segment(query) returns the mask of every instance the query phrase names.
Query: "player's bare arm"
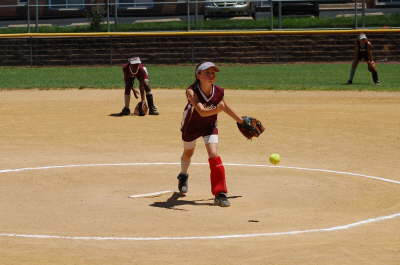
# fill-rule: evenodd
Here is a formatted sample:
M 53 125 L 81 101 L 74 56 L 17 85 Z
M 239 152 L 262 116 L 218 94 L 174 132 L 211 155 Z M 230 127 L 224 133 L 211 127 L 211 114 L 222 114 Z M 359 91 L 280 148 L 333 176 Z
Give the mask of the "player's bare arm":
M 139 80 L 139 87 L 141 99 L 141 101 L 144 101 L 145 99 L 145 92 L 146 80 L 142 79 L 143 80 Z
M 369 42 L 367 43 L 368 47 L 367 51 L 368 53 L 368 62 L 373 63 L 372 48 L 372 44 Z
M 231 117 L 238 123 L 240 124 L 243 123 L 243 119 L 223 100 L 224 107 L 223 111 Z
M 139 95 L 138 97 L 139 91 L 132 86 L 132 88 L 131 89 L 136 99 L 139 97 Z
M 358 44 L 356 43 L 354 50 L 354 61 L 357 61 L 358 60 L 359 48 Z
M 186 94 L 187 98 L 190 103 L 195 109 L 198 112 L 201 117 L 206 117 L 211 116 L 217 114 L 221 111 L 223 111 L 225 106 L 222 100 L 215 108 L 207 108 L 200 102 L 192 89 L 187 89 Z

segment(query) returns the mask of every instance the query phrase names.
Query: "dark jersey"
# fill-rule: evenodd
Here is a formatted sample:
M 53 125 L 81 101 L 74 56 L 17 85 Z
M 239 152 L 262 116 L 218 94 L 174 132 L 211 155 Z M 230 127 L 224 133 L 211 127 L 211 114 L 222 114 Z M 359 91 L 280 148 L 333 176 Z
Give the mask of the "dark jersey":
M 358 54 L 357 56 L 359 60 L 361 60 L 363 59 L 367 61 L 372 60 L 371 56 L 372 52 L 372 44 L 368 41 L 367 43 L 363 43 L 359 41 L 357 41 L 357 48 Z
M 135 79 L 136 78 L 141 81 L 146 80 L 144 79 L 149 79 L 148 73 L 146 68 L 143 64 L 139 64 L 139 66 L 136 72 L 133 72 L 131 68 L 129 67 L 130 63 L 123 65 L 123 70 L 125 85 L 125 92 L 129 91 L 133 88 L 133 84 Z
M 184 109 L 182 123 L 181 127 L 182 135 L 182 140 L 189 142 L 194 140 L 202 136 L 206 136 L 214 134 L 218 134 L 217 123 L 217 114 L 211 116 L 205 117 L 201 117 L 200 115 L 191 104 L 192 103 L 188 102 Z M 218 86 L 213 85 L 212 94 L 208 97 L 204 94 L 202 90 L 200 89 L 199 84 L 195 84 L 195 85 L 188 88 L 193 90 L 199 101 L 204 107 L 209 109 L 213 109 L 217 108 L 218 103 L 222 101 L 224 96 L 224 89 Z

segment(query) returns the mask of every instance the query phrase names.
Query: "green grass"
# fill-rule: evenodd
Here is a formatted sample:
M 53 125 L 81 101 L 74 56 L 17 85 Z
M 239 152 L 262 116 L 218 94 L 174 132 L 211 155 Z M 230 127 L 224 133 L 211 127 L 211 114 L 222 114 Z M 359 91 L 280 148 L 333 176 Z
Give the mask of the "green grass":
M 270 18 L 264 18 L 256 20 L 242 20 L 214 19 L 205 21 L 191 22 L 190 26 L 191 30 L 218 30 L 265 29 L 270 29 Z M 329 28 L 354 28 L 354 17 L 316 18 L 310 17 L 296 18 L 284 17 L 282 20 L 282 28 L 286 29 Z M 132 32 L 155 31 L 186 31 L 188 27 L 186 21 L 172 21 L 170 22 L 156 22 L 146 23 L 124 24 L 110 25 L 110 32 Z M 107 25 L 103 24 L 96 30 L 92 29 L 88 26 L 43 26 L 39 27 L 37 32 L 34 25 L 31 25 L 30 32 L 49 33 L 73 33 L 96 32 L 108 32 Z M 399 27 L 400 23 L 400 14 L 390 14 L 388 15 L 365 16 L 365 23 L 366 27 Z M 26 33 L 28 28 L 0 28 L 0 34 Z M 274 28 L 278 28 L 278 19 L 274 17 Z M 357 21 L 361 27 L 361 15 Z
M 347 79 L 351 63 L 339 64 L 309 64 L 245 65 L 229 64 L 221 65 L 221 71 L 218 75 L 217 84 L 228 89 L 258 89 L 281 90 L 381 90 L 400 91 L 400 76 L 398 72 L 399 64 L 378 64 L 378 69 L 382 83 L 379 87 L 372 84 L 370 74 L 365 63 L 360 63 L 354 79 L 354 84 L 350 86 L 344 84 Z M 27 89 L 36 88 L 40 89 L 91 88 L 124 88 L 121 66 L 105 66 L 103 67 L 43 67 L 37 68 L 15 67 L 0 67 L 0 90 L 9 89 Z M 186 88 L 194 79 L 194 65 L 147 65 L 150 75 L 151 84 L 153 88 Z

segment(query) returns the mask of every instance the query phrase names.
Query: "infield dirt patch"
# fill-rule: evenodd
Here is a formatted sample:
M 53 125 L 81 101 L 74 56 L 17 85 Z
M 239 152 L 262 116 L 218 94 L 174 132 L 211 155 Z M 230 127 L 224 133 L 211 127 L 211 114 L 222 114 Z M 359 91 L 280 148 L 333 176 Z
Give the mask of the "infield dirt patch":
M 92 264 L 234 264 L 349 265 L 372 264 L 399 265 L 400 217 L 334 231 L 321 231 L 317 229 L 341 226 L 373 218 L 400 213 L 399 184 L 338 173 L 285 168 L 236 166 L 231 164 L 269 165 L 268 158 L 271 153 L 280 153 L 282 166 L 352 172 L 400 182 L 400 93 L 372 92 L 237 91 L 227 90 L 225 100 L 241 115 L 255 116 L 263 122 L 267 129 L 260 138 L 249 141 L 242 136 L 231 119 L 223 113 L 219 115 L 220 144 L 219 153 L 226 164 L 228 187 L 232 205 L 229 209 L 212 206 L 206 150 L 200 140 L 192 162 L 198 163 L 190 168 L 189 193 L 183 198 L 175 194 L 180 157 L 182 149 L 179 131 L 183 108 L 186 103 L 183 90 L 154 90 L 155 101 L 162 115 L 139 117 L 134 116 L 116 117 L 108 116 L 122 109 L 123 90 L 56 90 L 0 91 L 0 133 L 0 170 L 58 165 L 63 167 L 0 173 L 0 264 L 12 265 L 45 264 L 87 265 Z M 319 231 L 294 235 L 289 234 L 242 238 L 202 239 L 176 239 L 182 237 L 218 236 L 302 231 L 312 229 Z M 133 199 L 129 195 L 166 191 L 173 192 Z M 138 240 L 151 238 L 175 238 L 170 240 Z M 110 240 L 124 237 L 137 240 Z M 41 234 L 56 238 L 39 238 Z M 17 235 L 29 235 L 34 237 L 28 238 Z

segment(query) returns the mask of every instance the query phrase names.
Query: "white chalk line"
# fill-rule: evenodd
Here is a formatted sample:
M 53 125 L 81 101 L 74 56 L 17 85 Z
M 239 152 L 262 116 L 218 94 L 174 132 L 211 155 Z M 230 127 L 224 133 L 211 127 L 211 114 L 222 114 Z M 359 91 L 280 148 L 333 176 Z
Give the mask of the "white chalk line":
M 130 198 L 134 198 L 147 197 L 155 196 L 167 193 L 171 193 L 174 191 L 168 190 L 164 191 L 162 191 L 150 193 L 140 194 L 127 196 Z
M 112 163 L 90 164 L 74 164 L 60 165 L 50 166 L 32 167 L 12 169 L 6 169 L 0 170 L 0 173 L 17 172 L 21 171 L 38 170 L 50 169 L 61 168 L 84 167 L 114 166 L 144 166 L 167 165 L 180 165 L 180 163 L 174 162 L 132 162 L 130 163 Z M 255 167 L 281 168 L 287 169 L 291 169 L 309 171 L 314 171 L 331 173 L 356 176 L 372 179 L 380 181 L 392 183 L 396 184 L 400 184 L 400 181 L 362 174 L 342 171 L 309 168 L 289 166 L 276 166 L 260 164 L 251 164 L 229 163 L 224 163 L 225 166 Z M 198 163 L 194 162 L 190 165 L 208 165 L 208 163 Z
M 137 162 L 133 163 L 129 163 L 111 163 L 91 164 L 74 164 L 60 165 L 50 166 L 32 167 L 22 168 L 12 169 L 8 169 L 0 170 L 0 173 L 15 172 L 23 171 L 36 170 L 53 169 L 58 168 L 62 168 L 83 167 L 89 167 L 110 166 L 134 166 L 165 165 L 177 165 L 180 163 L 172 162 L 174 163 L 162 162 L 145 162 L 141 163 Z
M 283 232 L 260 233 L 246 234 L 219 235 L 203 236 L 187 236 L 165 237 L 113 237 L 91 236 L 67 236 L 53 235 L 15 234 L 9 233 L 0 234 L 0 237 L 34 238 L 35 239 L 57 239 L 80 240 L 95 240 L 100 241 L 104 240 L 125 241 L 149 241 L 172 240 L 184 240 L 219 239 L 244 238 L 265 237 L 295 235 L 309 233 L 322 232 L 326 232 L 344 230 L 358 226 L 382 221 L 392 219 L 400 216 L 400 213 L 396 213 L 391 215 L 372 218 L 353 223 L 348 224 L 344 225 L 326 228 L 303 230 L 299 230 Z
M 0 233 L 0 237 L 34 238 L 37 239 L 58 239 L 81 240 L 89 240 L 142 241 L 176 240 L 216 239 L 242 238 L 265 237 L 275 236 L 294 235 L 307 233 L 326 232 L 344 230 L 367 224 L 379 222 L 400 217 L 400 213 L 394 213 L 394 214 L 367 219 L 344 225 L 326 228 L 322 228 L 281 232 L 260 233 L 246 234 L 221 235 L 203 236 L 187 236 L 165 237 L 117 237 L 95 236 L 73 236 L 51 235 L 18 234 L 12 233 Z M 35 167 L 14 169 L 8 169 L 0 170 L 0 173 L 14 172 L 32 170 L 38 170 L 58 168 L 77 167 L 115 166 L 136 166 L 159 165 L 178 165 L 181 163 L 157 162 L 147 162 L 145 163 L 127 163 L 105 164 L 79 164 L 52 166 Z M 400 181 L 350 172 L 320 169 L 305 168 L 301 167 L 277 166 L 250 164 L 224 163 L 224 165 L 229 166 L 265 167 L 274 168 L 280 168 L 324 172 L 356 176 L 397 184 L 400 184 Z M 135 195 L 129 196 L 132 198 L 138 197 L 151 196 L 171 192 L 171 190 L 151 193 Z M 194 165 L 209 165 L 206 163 L 191 163 Z

